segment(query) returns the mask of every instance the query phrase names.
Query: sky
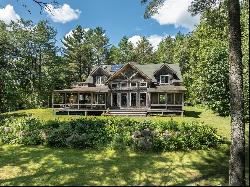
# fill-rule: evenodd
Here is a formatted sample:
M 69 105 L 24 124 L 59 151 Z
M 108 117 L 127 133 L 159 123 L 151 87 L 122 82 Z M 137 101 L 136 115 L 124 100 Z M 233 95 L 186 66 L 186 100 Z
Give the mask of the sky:
M 187 10 L 192 0 L 166 0 L 165 2 L 156 15 L 149 19 L 144 19 L 145 5 L 141 5 L 140 0 L 57 0 L 58 6 L 49 5 L 51 12 L 45 9 L 40 15 L 40 7 L 30 0 L 5 0 L 0 2 L 0 20 L 1 20 L 8 24 L 11 20 L 16 21 L 22 18 L 26 20 L 32 20 L 35 24 L 40 20 L 47 19 L 51 25 L 57 30 L 57 45 L 62 46 L 61 41 L 65 35 L 69 34 L 78 24 L 85 28 L 94 28 L 100 26 L 106 31 L 106 37 L 108 35 L 110 44 L 117 45 L 123 36 L 127 36 L 134 45 L 144 36 L 148 39 L 155 49 L 157 49 L 158 44 L 164 37 L 169 36 L 174 37 L 179 32 L 185 34 L 193 30 L 199 22 L 200 16 L 192 17 Z M 22 3 L 26 4 L 27 8 L 23 7 Z M 28 11 L 28 8 L 31 12 L 31 15 Z

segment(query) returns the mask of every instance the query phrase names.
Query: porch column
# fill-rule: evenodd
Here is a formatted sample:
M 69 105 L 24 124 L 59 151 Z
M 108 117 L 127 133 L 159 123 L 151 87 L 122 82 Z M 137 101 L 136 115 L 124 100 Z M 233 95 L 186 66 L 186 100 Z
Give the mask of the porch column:
M 106 100 L 107 96 L 106 98 L 106 92 L 105 94 L 105 110 L 107 107 L 107 98 Z
M 182 110 L 184 110 L 184 91 L 182 94 Z
M 79 100 L 79 95 L 80 95 L 78 91 L 78 97 L 77 95 L 78 101 L 78 111 L 80 108 L 80 106 L 79 103 L 80 105 Z
M 165 99 L 166 109 L 167 111 L 167 93 L 165 93 Z
M 54 92 L 52 92 L 52 108 L 54 108 Z
M 66 92 L 64 94 L 64 100 L 65 98 L 64 105 L 65 103 L 64 108 L 65 108 L 67 103 L 67 99 Z
M 91 92 L 91 109 L 93 109 L 93 92 Z
M 148 95 L 147 106 L 149 109 L 151 106 L 151 93 L 146 94 Z

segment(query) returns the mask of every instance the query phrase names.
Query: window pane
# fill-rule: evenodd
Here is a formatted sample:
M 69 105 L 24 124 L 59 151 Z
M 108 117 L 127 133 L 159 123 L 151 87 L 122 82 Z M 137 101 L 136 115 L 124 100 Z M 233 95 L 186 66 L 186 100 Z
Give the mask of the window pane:
M 169 76 L 167 75 L 161 75 L 160 78 L 160 83 L 165 84 L 169 83 Z
M 144 107 L 145 105 L 146 107 L 146 93 L 140 93 L 140 106 Z
M 143 83 L 141 83 L 140 86 L 143 87 L 147 87 L 147 83 L 145 82 Z
M 180 93 L 176 93 L 175 96 L 175 104 L 182 104 L 182 94 Z
M 136 82 L 131 82 L 131 87 L 136 87 Z
M 117 88 L 117 84 L 115 82 L 113 85 L 112 83 L 112 88 Z
M 151 96 L 151 103 L 154 104 L 158 104 L 158 93 L 152 93 Z
M 98 94 L 98 104 L 105 104 L 105 95 L 103 94 Z
M 121 83 L 121 87 L 127 87 L 127 83 Z
M 159 100 L 160 104 L 165 104 L 166 102 L 165 94 L 159 94 Z
M 174 104 L 174 95 L 172 94 L 167 94 L 167 104 Z

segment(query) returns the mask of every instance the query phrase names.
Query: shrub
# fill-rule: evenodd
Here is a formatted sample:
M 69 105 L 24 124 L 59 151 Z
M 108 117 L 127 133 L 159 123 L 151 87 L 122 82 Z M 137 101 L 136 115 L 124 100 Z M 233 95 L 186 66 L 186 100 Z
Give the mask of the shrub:
M 168 121 L 155 121 L 149 120 L 139 121 L 133 118 L 111 117 L 87 117 L 64 122 L 58 121 L 41 122 L 37 119 L 30 117 L 22 117 L 18 118 L 11 118 L 1 119 L 0 124 L 0 140 L 4 143 L 15 143 L 29 145 L 35 145 L 42 144 L 54 147 L 65 147 L 85 149 L 88 148 L 98 149 L 108 147 L 112 147 L 118 149 L 122 149 L 129 147 L 141 151 L 169 151 L 180 150 L 205 149 L 215 147 L 224 142 L 223 141 L 222 137 L 218 136 L 215 129 L 205 125 L 196 122 L 190 123 L 178 123 L 172 120 Z

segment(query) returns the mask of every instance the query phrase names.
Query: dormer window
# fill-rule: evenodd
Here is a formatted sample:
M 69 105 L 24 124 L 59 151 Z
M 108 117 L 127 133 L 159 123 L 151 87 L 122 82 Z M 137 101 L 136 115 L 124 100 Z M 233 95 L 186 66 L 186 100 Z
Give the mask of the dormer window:
M 104 85 L 105 83 L 105 76 L 96 76 L 96 85 Z
M 170 79 L 169 75 L 160 75 L 160 84 L 170 84 Z

